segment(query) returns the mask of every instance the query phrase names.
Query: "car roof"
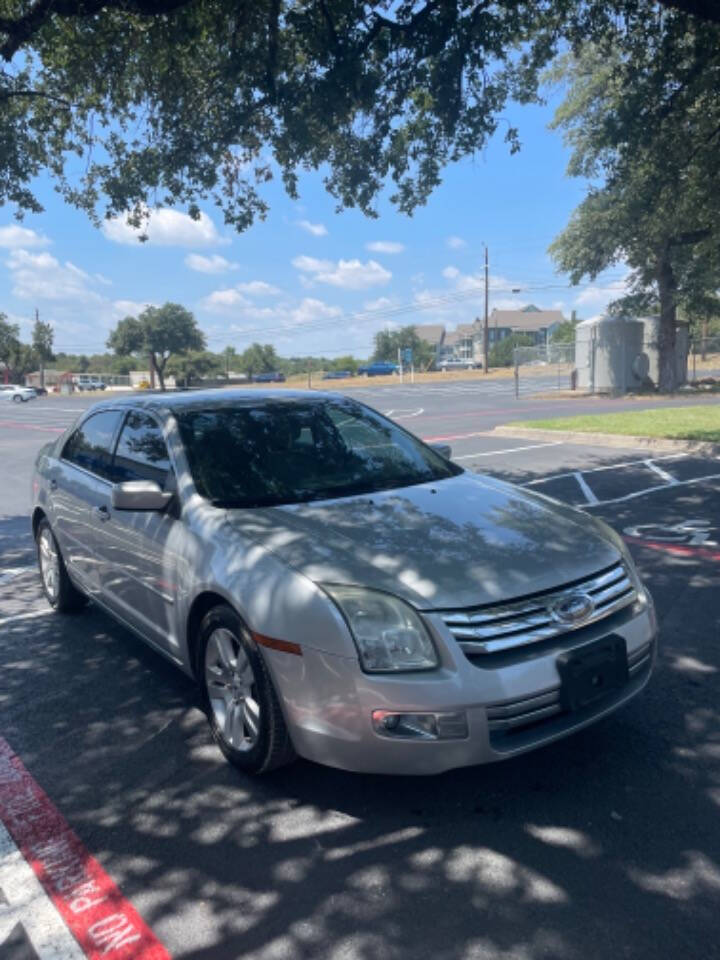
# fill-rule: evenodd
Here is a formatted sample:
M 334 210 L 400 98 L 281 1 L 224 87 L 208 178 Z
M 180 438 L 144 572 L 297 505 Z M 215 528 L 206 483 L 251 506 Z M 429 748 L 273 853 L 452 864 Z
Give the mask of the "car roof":
M 182 391 L 175 393 L 164 392 L 136 394 L 104 399 L 91 407 L 88 412 L 98 409 L 139 407 L 151 410 L 178 411 L 195 408 L 208 409 L 218 409 L 236 406 L 261 406 L 280 403 L 289 405 L 302 403 L 332 400 L 349 400 L 343 394 L 326 391 L 306 390 L 229 388 L 225 389 Z

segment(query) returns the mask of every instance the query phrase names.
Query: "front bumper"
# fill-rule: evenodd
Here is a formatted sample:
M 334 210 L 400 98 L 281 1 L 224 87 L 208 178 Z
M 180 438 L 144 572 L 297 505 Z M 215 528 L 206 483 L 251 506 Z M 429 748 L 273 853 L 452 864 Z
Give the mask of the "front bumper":
M 464 655 L 440 620 L 430 617 L 442 663 L 438 670 L 401 676 L 364 674 L 356 659 L 334 656 L 304 647 L 302 657 L 291 657 L 275 651 L 265 651 L 296 751 L 307 759 L 335 767 L 360 772 L 420 775 L 438 773 L 454 768 L 494 762 L 555 741 L 604 717 L 637 695 L 649 679 L 656 656 L 656 622 L 650 598 L 587 629 L 523 651 L 520 657 L 491 658 L 479 665 Z M 560 652 L 577 649 L 612 632 L 623 637 L 628 651 L 629 681 L 581 710 L 565 713 L 559 703 L 560 679 L 555 660 Z M 462 739 L 412 740 L 377 734 L 372 725 L 372 715 L 377 709 L 406 713 L 464 713 L 469 735 Z

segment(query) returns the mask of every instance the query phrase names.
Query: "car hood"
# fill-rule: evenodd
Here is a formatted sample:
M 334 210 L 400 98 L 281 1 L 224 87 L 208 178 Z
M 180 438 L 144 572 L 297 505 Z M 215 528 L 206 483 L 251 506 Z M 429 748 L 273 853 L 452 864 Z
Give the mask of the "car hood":
M 619 551 L 599 534 L 591 519 L 572 509 L 506 483 L 474 474 L 464 473 L 448 480 L 337 500 L 246 510 L 228 510 L 230 524 L 315 582 L 357 584 L 393 593 L 422 609 L 456 608 L 504 601 L 539 591 L 549 590 L 590 575 L 618 561 Z

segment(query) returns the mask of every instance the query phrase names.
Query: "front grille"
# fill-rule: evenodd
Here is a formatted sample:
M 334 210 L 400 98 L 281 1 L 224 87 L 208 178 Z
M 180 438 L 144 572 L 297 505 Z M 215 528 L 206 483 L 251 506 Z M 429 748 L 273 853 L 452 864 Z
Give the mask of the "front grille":
M 512 649 L 564 634 L 610 616 L 636 599 L 636 591 L 623 563 L 618 563 L 592 576 L 565 585 L 562 589 L 528 597 L 507 604 L 486 606 L 456 611 L 437 611 L 463 650 L 470 657 L 480 654 L 490 654 Z M 555 604 L 578 592 L 589 595 L 593 600 L 594 608 L 589 616 L 577 623 L 558 622 L 551 611 Z
M 488 725 L 491 737 L 501 734 L 517 733 L 534 726 L 562 712 L 560 701 L 560 688 L 556 687 L 541 693 L 528 697 L 488 705 L 487 710 Z M 652 642 L 648 642 L 628 656 L 628 671 L 630 680 L 636 678 L 641 672 L 649 667 L 652 654 Z M 596 706 L 602 706 L 602 700 Z

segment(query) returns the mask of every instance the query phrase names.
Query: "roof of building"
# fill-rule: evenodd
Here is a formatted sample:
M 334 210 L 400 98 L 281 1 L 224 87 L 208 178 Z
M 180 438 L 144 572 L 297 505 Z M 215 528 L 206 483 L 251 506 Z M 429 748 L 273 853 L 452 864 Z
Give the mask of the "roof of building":
M 427 324 L 425 325 L 416 325 L 414 328 L 415 332 L 419 338 L 435 347 L 443 341 L 445 334 L 445 327 L 441 324 Z
M 539 310 L 533 311 L 493 309 L 489 321 L 489 325 L 524 331 L 537 331 L 551 327 L 552 325 L 565 322 L 565 318 L 560 310 Z

